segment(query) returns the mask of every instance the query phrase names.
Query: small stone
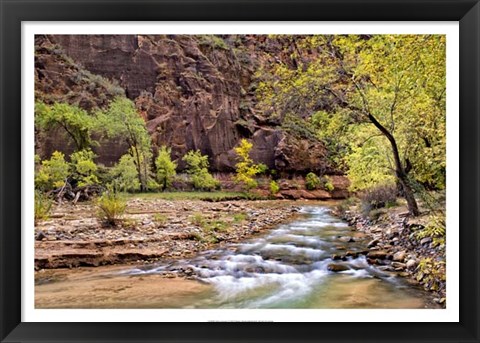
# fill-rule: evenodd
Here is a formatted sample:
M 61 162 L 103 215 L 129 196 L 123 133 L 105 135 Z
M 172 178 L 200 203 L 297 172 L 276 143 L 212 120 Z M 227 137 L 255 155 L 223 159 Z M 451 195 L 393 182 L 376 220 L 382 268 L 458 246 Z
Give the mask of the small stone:
M 345 254 L 345 256 L 350 257 L 354 257 L 354 258 L 358 256 L 358 252 L 348 251 Z
M 399 262 L 392 262 L 391 266 L 392 264 L 392 268 L 393 267 L 396 269 L 402 269 L 402 270 L 406 268 L 406 264 Z
M 417 266 L 417 262 L 415 260 L 411 259 L 407 261 L 406 265 L 407 269 L 413 269 Z
M 355 242 L 354 238 L 349 236 L 342 236 L 344 237 L 340 237 L 339 240 L 343 242 Z
M 427 237 L 423 238 L 420 242 L 420 244 L 424 245 L 425 244 L 432 242 L 432 238 L 430 237 Z
M 379 242 L 379 240 L 377 239 L 375 239 L 371 241 L 367 244 L 368 249 L 369 248 L 376 246 Z
M 396 252 L 393 256 L 393 261 L 402 262 L 405 260 L 406 255 L 406 251 L 398 251 L 400 252 Z
M 47 238 L 44 232 L 43 231 L 39 231 L 36 236 L 35 239 L 38 241 L 40 241 Z
M 388 253 L 386 251 L 378 250 L 373 250 L 368 252 L 367 257 L 371 258 L 372 259 L 382 259 L 386 258 Z
M 349 270 L 349 268 L 347 266 L 339 264 L 329 264 L 327 267 L 328 270 L 334 272 L 339 272 L 347 270 Z

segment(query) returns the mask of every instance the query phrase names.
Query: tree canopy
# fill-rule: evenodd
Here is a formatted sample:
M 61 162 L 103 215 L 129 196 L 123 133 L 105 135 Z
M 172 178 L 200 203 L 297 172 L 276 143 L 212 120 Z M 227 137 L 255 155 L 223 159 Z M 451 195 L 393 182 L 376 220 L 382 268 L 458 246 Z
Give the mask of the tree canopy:
M 413 194 L 412 185 L 419 183 L 428 187 L 443 188 L 445 184 L 445 36 L 441 35 L 318 35 L 304 37 L 295 43 L 311 54 L 301 59 L 295 68 L 281 62 L 270 69 L 270 76 L 259 88 L 259 98 L 264 111 L 283 119 L 288 115 L 294 115 L 303 119 L 316 130 L 318 136 L 330 147 L 338 166 L 344 168 L 352 182 L 352 189 L 364 189 L 379 183 L 396 181 L 407 200 L 411 214 L 419 214 Z
M 129 147 L 129 153 L 133 158 L 138 174 L 140 185 L 140 190 L 145 191 L 149 189 L 149 184 L 152 180 L 151 175 L 152 174 L 150 165 L 153 154 L 151 148 L 151 138 L 146 128 L 145 122 L 142 117 L 138 114 L 133 102 L 125 97 L 117 97 L 110 105 L 108 109 L 104 111 L 100 111 L 97 115 L 97 124 L 100 131 L 109 138 L 120 138 L 125 140 Z

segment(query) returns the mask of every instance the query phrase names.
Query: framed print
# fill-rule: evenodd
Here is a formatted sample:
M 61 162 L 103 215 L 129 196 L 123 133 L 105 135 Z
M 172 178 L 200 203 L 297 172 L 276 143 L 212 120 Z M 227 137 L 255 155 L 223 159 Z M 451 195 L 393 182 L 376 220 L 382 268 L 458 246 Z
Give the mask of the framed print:
M 48 1 L 23 2 L 0 0 L 2 15 L 1 48 L 1 232 L 1 301 L 0 340 L 7 342 L 63 341 L 225 341 L 246 342 L 285 341 L 414 341 L 479 342 L 478 172 L 479 6 L 478 1 L 281 1 Z

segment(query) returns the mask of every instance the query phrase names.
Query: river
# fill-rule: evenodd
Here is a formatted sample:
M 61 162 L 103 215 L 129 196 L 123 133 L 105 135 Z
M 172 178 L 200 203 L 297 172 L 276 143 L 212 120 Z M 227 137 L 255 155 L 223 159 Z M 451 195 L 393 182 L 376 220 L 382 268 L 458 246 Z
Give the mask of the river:
M 329 206 L 303 206 L 294 221 L 279 225 L 265 233 L 240 243 L 224 245 L 216 250 L 206 251 L 193 258 L 140 266 L 111 266 L 91 268 L 45 270 L 38 277 L 35 289 L 35 308 L 271 308 L 283 309 L 292 308 L 439 308 L 431 300 L 430 294 L 410 283 L 404 278 L 383 270 L 381 266 L 373 266 L 368 264 L 364 255 L 354 253 L 365 250 L 368 239 L 331 214 Z M 344 260 L 332 260 L 332 255 L 344 255 L 349 250 L 354 257 L 349 257 Z M 175 276 L 178 271 L 182 275 L 189 275 L 188 279 L 167 276 Z
M 353 252 L 365 250 L 367 238 L 354 231 L 344 222 L 332 215 L 327 207 L 319 206 L 303 206 L 296 221 L 280 225 L 263 235 L 244 242 L 205 252 L 193 259 L 176 261 L 171 263 L 133 268 L 113 272 L 116 276 L 142 277 L 179 271 L 179 270 L 202 283 L 209 286 L 196 294 L 172 299 L 160 306 L 183 308 L 366 308 L 427 308 L 436 307 L 428 301 L 428 295 L 423 291 L 408 283 L 405 279 L 368 264 L 364 255 L 339 261 L 331 258 L 333 254 L 345 253 L 346 249 Z M 345 269 L 339 272 L 330 271 L 331 268 Z M 348 243 L 348 237 L 354 238 Z

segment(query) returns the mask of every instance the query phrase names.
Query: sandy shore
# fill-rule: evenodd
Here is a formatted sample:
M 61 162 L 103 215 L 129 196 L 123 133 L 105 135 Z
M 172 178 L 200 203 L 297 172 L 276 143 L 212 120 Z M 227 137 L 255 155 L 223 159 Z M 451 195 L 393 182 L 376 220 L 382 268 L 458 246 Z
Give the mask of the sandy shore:
M 187 307 L 198 294 L 213 292 L 212 287 L 197 281 L 181 278 L 165 278 L 160 275 L 126 276 L 117 274 L 121 268 L 125 269 L 125 266 L 107 266 L 109 267 L 86 268 L 71 270 L 44 270 L 36 274 L 35 299 L 35 308 L 75 308 L 79 309 L 108 308 L 170 308 Z

